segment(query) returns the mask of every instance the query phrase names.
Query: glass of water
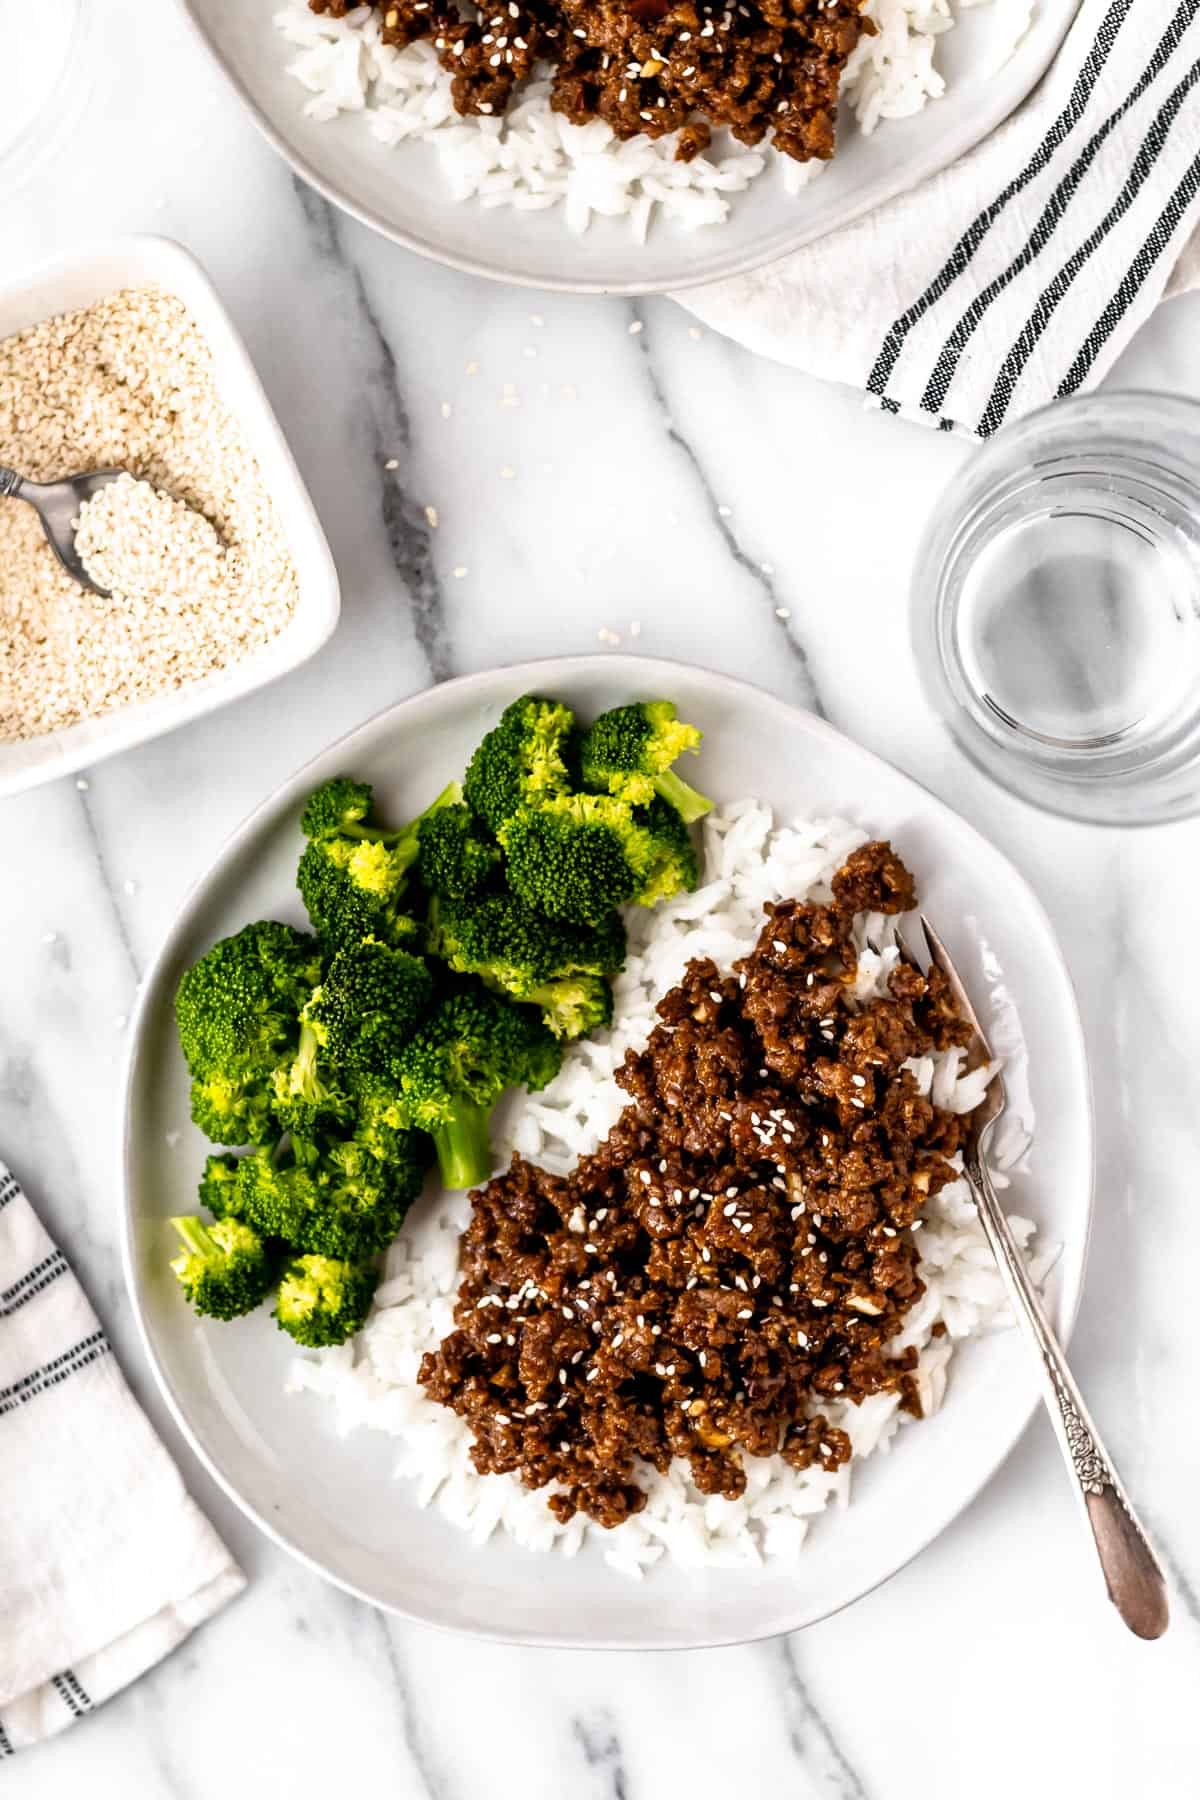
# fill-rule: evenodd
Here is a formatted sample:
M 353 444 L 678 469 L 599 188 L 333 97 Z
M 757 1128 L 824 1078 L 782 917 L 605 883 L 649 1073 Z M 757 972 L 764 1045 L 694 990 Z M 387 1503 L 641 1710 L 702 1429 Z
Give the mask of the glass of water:
M 929 697 L 966 753 L 1004 786 L 1045 808 L 1080 819 L 1122 825 L 1161 823 L 1200 811 L 1200 403 L 1148 392 L 1101 393 L 1054 404 L 1000 433 L 974 455 L 943 495 L 919 550 L 912 599 L 913 640 L 919 671 Z

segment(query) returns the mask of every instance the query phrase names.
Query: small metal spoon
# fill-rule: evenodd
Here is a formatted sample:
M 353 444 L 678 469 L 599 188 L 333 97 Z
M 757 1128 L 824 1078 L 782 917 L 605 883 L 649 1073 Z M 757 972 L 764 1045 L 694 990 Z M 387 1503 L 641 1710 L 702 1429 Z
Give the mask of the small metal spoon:
M 64 569 L 85 589 L 107 599 L 109 594 L 91 579 L 76 549 L 74 524 L 82 505 L 93 497 L 101 488 L 116 480 L 123 471 L 112 469 L 83 474 L 52 483 L 37 483 L 24 478 L 16 471 L 0 464 L 0 499 L 9 497 L 25 501 L 38 513 L 47 540 Z

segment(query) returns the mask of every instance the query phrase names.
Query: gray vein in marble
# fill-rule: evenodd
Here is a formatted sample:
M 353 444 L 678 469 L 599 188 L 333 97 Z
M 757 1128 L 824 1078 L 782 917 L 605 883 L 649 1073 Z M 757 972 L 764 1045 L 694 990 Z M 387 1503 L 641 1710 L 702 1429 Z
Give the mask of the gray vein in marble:
M 728 521 L 722 514 L 705 466 L 695 446 L 683 435 L 671 414 L 662 380 L 656 367 L 645 322 L 634 307 L 631 315 L 644 325 L 636 340 L 652 396 L 661 414 L 668 439 L 681 454 L 696 480 L 713 525 L 723 541 L 731 557 L 765 596 L 777 618 L 784 609 L 774 583 L 763 567 L 742 549 Z M 800 703 L 822 718 L 827 717 L 807 653 L 781 619 L 780 630 L 800 679 Z
M 622 1746 L 611 1716 L 607 1711 L 600 1711 L 587 1718 L 577 1717 L 571 1721 L 572 1734 L 579 1743 L 588 1766 L 598 1772 L 604 1784 L 603 1792 L 613 1800 L 628 1800 L 629 1788 Z
M 433 555 L 431 532 L 422 507 L 411 493 L 412 427 L 401 393 L 397 360 L 369 298 L 363 276 L 342 245 L 340 217 L 326 201 L 298 178 L 293 176 L 293 187 L 314 247 L 342 273 L 349 292 L 352 314 L 373 363 L 363 382 L 368 395 L 373 466 L 380 478 L 381 510 L 391 556 L 409 598 L 415 635 L 425 658 L 431 679 L 438 682 L 454 674 L 445 622 L 443 597 Z M 385 466 L 392 460 L 402 465 L 393 471 Z
M 793 1637 L 776 1640 L 767 1647 L 767 1654 L 777 1663 L 782 1682 L 788 1737 L 794 1753 L 807 1772 L 819 1785 L 815 1790 L 823 1800 L 870 1800 L 868 1790 L 837 1742 L 828 1723 L 814 1704 L 800 1670 L 798 1640 Z
M 398 1712 L 399 1725 L 419 1786 L 419 1792 L 430 1800 L 439 1800 L 450 1791 L 441 1771 L 435 1764 L 433 1753 L 425 1736 L 401 1653 L 392 1632 L 390 1618 L 382 1612 L 372 1612 L 371 1616 L 379 1634 L 391 1674 Z M 350 1601 L 351 1605 L 358 1609 L 358 1602 Z
M 107 863 L 91 809 L 87 791 L 81 789 L 78 796 L 85 827 L 104 894 L 108 902 L 117 937 L 133 976 L 135 985 L 140 985 L 142 972 Z

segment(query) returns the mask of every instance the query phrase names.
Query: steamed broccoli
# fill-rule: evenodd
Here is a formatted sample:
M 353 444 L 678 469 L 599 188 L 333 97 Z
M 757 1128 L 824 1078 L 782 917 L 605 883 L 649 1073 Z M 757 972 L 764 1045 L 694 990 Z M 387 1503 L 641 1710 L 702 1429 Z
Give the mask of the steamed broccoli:
M 237 1211 L 236 1200 L 237 1178 L 241 1157 L 227 1152 L 209 1155 L 206 1160 L 198 1191 L 199 1200 L 215 1218 L 220 1219 Z
M 403 1049 L 394 1066 L 408 1123 L 432 1135 L 443 1182 L 450 1189 L 469 1187 L 486 1178 L 491 1168 L 488 1122 L 491 1109 L 505 1088 L 523 1083 L 536 1090 L 548 1084 L 561 1064 L 561 1049 L 531 1009 L 514 1006 L 477 985 L 465 986 L 442 1001 L 428 1021 Z
M 648 905 L 695 886 L 698 874 L 695 853 L 679 813 L 657 797 L 650 806 L 636 808 L 609 795 L 567 795 L 526 808 L 509 821 L 502 834 L 510 885 L 529 906 L 555 918 L 598 925 L 610 911 L 633 900 Z
M 314 940 L 279 922 L 261 921 L 216 944 L 180 978 L 175 1003 L 180 1042 L 192 1076 L 191 1111 L 194 1122 L 215 1142 L 227 1144 L 261 1143 L 272 1137 L 270 1087 L 274 1065 L 299 1039 L 299 1012 L 320 972 L 320 952 Z
M 347 777 L 336 777 L 327 781 L 309 797 L 301 816 L 301 830 L 307 839 L 317 839 L 332 835 L 341 835 L 364 838 L 384 835 L 362 825 L 372 810 L 373 791 L 370 785 Z
M 306 1010 L 304 1019 L 318 1035 L 331 1060 L 342 1069 L 369 1073 L 385 1069 L 429 1006 L 433 991 L 433 977 L 423 959 L 369 937 L 340 949 L 331 962 L 325 979 Z
M 357 1332 L 366 1319 L 377 1283 L 377 1273 L 370 1263 L 358 1263 L 311 1254 L 298 1257 L 287 1265 L 279 1286 L 274 1314 L 280 1327 L 304 1347 L 318 1348 L 342 1343 Z
M 546 1025 L 559 1038 L 571 1038 L 611 1022 L 612 995 L 606 978 L 624 967 L 626 935 L 619 913 L 610 912 L 596 925 L 580 925 L 545 917 L 511 894 L 485 896 L 463 902 L 442 901 L 431 913 L 430 948 L 458 972 L 475 974 L 493 989 L 541 1008 Z
M 287 925 L 262 920 L 217 943 L 181 977 L 176 995 L 175 1009 L 181 1047 L 193 1077 L 219 1074 L 228 1078 L 268 1074 L 282 1048 L 296 1039 L 298 1013 L 320 974 L 320 955 L 315 941 Z
M 499 851 L 468 807 L 460 803 L 444 806 L 421 821 L 419 828 L 420 849 L 418 871 L 421 882 L 430 894 L 459 900 L 483 888 L 492 876 L 500 860 Z
M 236 1079 L 216 1073 L 194 1078 L 191 1085 L 190 1114 L 193 1122 L 210 1140 L 219 1144 L 256 1145 L 270 1142 L 277 1135 L 271 1114 L 272 1099 L 270 1078 L 265 1074 Z
M 274 1259 L 261 1234 L 239 1218 L 225 1217 L 208 1226 L 192 1215 L 170 1220 L 185 1247 L 170 1265 L 191 1304 L 198 1313 L 226 1321 L 253 1310 L 265 1296 L 274 1279 Z
M 647 851 L 648 859 L 635 899 L 640 905 L 653 906 L 680 893 L 694 891 L 699 879 L 699 863 L 688 827 L 676 807 L 663 799 L 657 797 L 647 805 L 633 808 L 633 820 Z
M 418 855 L 420 819 L 461 798 L 459 784 L 450 784 L 420 817 L 396 832 L 363 822 L 369 815 L 372 789 L 339 776 L 312 795 L 301 817 L 309 839 L 297 871 L 297 884 L 315 930 L 330 948 L 372 935 L 391 944 L 416 939 L 420 927 L 401 908 L 410 870 Z
M 584 734 L 581 747 L 581 772 L 586 787 L 612 794 L 634 805 L 647 805 L 658 795 L 673 806 L 687 824 L 693 822 L 711 810 L 712 802 L 684 781 L 671 767 L 681 754 L 698 750 L 702 734 L 697 728 L 678 719 L 675 705 L 666 701 L 653 701 L 616 707 L 601 715 Z
M 274 1070 L 271 1087 L 271 1113 L 279 1128 L 295 1134 L 311 1134 L 317 1130 L 349 1119 L 353 1112 L 353 1102 L 340 1078 L 333 1059 L 324 1054 L 327 1033 L 318 1013 L 323 989 L 318 986 L 302 1012 L 299 1042 L 294 1056 Z
M 559 703 L 528 694 L 511 703 L 475 751 L 462 784 L 467 805 L 499 836 L 505 823 L 523 806 L 569 791 L 571 783 L 568 759 L 572 753 L 573 713 Z
M 293 1137 L 290 1147 L 293 1160 L 278 1162 L 261 1152 L 242 1159 L 236 1196 L 237 1212 L 266 1236 L 277 1236 L 301 1251 L 354 1259 L 387 1247 L 395 1237 L 423 1182 L 423 1159 L 416 1146 L 405 1155 L 403 1139 L 398 1140 L 395 1154 L 384 1164 L 353 1139 Z

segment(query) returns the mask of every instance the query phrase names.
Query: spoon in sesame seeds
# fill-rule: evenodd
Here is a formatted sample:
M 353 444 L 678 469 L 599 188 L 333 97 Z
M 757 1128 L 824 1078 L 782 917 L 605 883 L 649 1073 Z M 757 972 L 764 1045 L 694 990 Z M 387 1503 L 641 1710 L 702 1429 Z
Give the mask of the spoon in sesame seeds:
M 122 471 L 113 469 L 82 474 L 51 483 L 38 483 L 24 478 L 15 470 L 0 464 L 0 498 L 20 499 L 30 505 L 39 516 L 46 538 L 61 565 L 81 586 L 105 599 L 110 595 L 92 579 L 76 547 L 76 526 L 82 506 L 103 488 L 118 479 Z

